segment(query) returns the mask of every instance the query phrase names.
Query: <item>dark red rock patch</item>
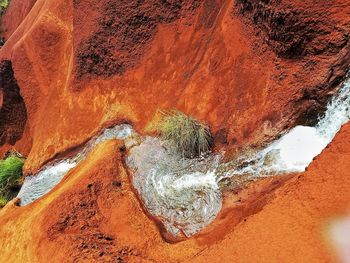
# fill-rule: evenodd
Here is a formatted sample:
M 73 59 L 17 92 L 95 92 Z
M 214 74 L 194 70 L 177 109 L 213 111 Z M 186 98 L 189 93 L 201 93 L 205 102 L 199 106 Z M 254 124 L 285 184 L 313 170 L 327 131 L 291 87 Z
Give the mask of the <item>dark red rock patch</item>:
M 180 1 L 166 0 L 135 1 L 125 0 L 119 1 L 105 1 L 102 13 L 98 22 L 97 31 L 91 34 L 89 38 L 81 43 L 77 50 L 76 59 L 76 77 L 80 79 L 84 75 L 109 77 L 115 74 L 121 75 L 128 69 L 135 67 L 146 50 L 150 41 L 152 40 L 156 32 L 159 24 L 170 23 L 192 12 L 200 6 L 201 0 Z M 79 0 L 74 1 L 75 9 L 79 4 Z
M 27 118 L 27 112 L 25 104 L 23 99 L 20 94 L 20 89 L 14 76 L 14 72 L 13 70 L 11 61 L 5 60 L 0 63 L 0 88 L 2 95 L 2 102 L 0 106 L 0 146 L 1 146 L 7 143 L 13 145 L 21 138 L 26 124 Z

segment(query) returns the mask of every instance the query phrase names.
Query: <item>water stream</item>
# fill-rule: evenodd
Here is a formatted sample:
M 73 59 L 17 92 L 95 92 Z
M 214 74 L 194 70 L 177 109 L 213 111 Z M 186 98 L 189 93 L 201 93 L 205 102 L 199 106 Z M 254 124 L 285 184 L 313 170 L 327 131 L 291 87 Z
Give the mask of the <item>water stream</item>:
M 105 129 L 102 134 L 91 139 L 79 153 L 73 157 L 66 159 L 61 160 L 57 162 L 51 163 L 45 166 L 36 174 L 31 176 L 27 176 L 24 181 L 23 185 L 17 196 L 21 200 L 19 205 L 23 206 L 29 204 L 47 193 L 59 183 L 68 172 L 87 156 L 87 155 L 95 146 L 104 141 L 112 139 L 124 139 L 132 135 L 133 131 L 132 127 L 126 124 L 122 124 L 114 127 Z
M 248 179 L 285 173 L 299 172 L 304 171 L 314 158 L 328 145 L 344 123 L 349 120 L 350 90 L 350 79 L 348 79 L 330 102 L 324 115 L 315 127 L 297 126 L 267 147 L 252 154 L 246 154 L 228 163 L 220 163 L 222 154 L 213 154 L 209 156 L 196 159 L 185 159 L 170 151 L 167 143 L 157 138 L 147 136 L 141 138 L 141 142 L 136 143 L 128 141 L 130 136 L 136 134 L 130 125 L 120 125 L 107 129 L 100 135 L 90 140 L 86 145 L 76 156 L 47 165 L 37 175 L 27 177 L 18 196 L 21 200 L 21 205 L 26 205 L 47 193 L 73 168 L 97 145 L 103 141 L 116 138 L 125 140 L 129 153 L 126 162 L 132 172 L 132 182 L 147 210 L 161 221 L 168 232 L 174 236 L 183 235 L 188 237 L 198 232 L 212 222 L 220 211 L 222 204 L 222 196 L 219 184 L 222 180 L 239 177 Z
M 332 140 L 336 134 L 345 123 L 349 121 L 350 111 L 350 78 L 347 78 L 339 91 L 331 100 L 328 105 L 324 116 L 319 119 L 318 123 L 315 127 L 303 126 L 296 126 L 287 133 L 267 147 L 256 153 L 249 156 L 243 156 L 238 159 L 233 161 L 232 169 L 227 169 L 227 172 L 221 174 L 219 180 L 237 175 L 249 174 L 252 176 L 261 176 L 275 174 L 299 172 L 303 172 L 317 155 L 319 155 L 322 151 Z
M 181 233 L 188 237 L 195 234 L 214 220 L 221 209 L 222 199 L 219 184 L 224 179 L 236 180 L 241 183 L 259 177 L 304 171 L 312 161 L 331 141 L 342 125 L 349 121 L 350 91 L 350 80 L 348 79 L 342 86 L 339 92 L 330 102 L 324 116 L 319 121 L 317 127 L 297 126 L 267 147 L 252 154 L 247 154 L 229 163 L 220 163 L 221 154 L 213 155 L 206 158 L 192 160 L 184 159 L 174 155 L 168 150 L 166 142 L 163 142 L 156 138 L 146 137 L 141 144 L 131 149 L 127 163 L 133 171 L 133 183 L 149 212 L 159 218 L 163 223 L 168 232 L 175 236 Z
M 140 145 L 132 148 L 126 162 L 133 172 L 133 185 L 141 196 L 145 206 L 150 213 L 158 217 L 162 222 L 168 232 L 175 236 L 182 234 L 189 237 L 213 221 L 220 210 L 222 202 L 221 193 L 216 180 L 215 173 L 220 161 L 220 155 L 213 155 L 207 158 L 195 159 L 185 159 L 169 150 L 166 143 L 157 138 L 146 137 Z

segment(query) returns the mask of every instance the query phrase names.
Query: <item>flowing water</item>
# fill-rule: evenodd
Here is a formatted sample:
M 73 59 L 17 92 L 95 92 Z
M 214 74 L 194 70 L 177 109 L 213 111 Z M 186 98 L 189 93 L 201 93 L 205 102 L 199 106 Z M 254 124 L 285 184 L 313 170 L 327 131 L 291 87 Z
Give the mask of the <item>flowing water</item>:
M 122 124 L 114 127 L 105 129 L 102 134 L 91 139 L 81 151 L 75 156 L 71 158 L 66 159 L 47 165 L 40 171 L 35 175 L 26 177 L 22 187 L 17 197 L 21 199 L 20 205 L 23 206 L 28 204 L 39 198 L 47 193 L 58 184 L 69 171 L 73 168 L 82 160 L 86 157 L 86 156 L 95 146 L 104 141 L 112 139 L 125 139 L 132 135 L 133 131 L 132 127 L 126 124 Z
M 221 180 L 239 178 L 248 179 L 278 174 L 304 171 L 314 158 L 328 145 L 344 123 L 349 120 L 350 90 L 350 80 L 348 79 L 330 102 L 324 115 L 315 127 L 297 126 L 267 147 L 253 154 L 243 155 L 239 158 L 228 163 L 220 163 L 222 154 L 213 154 L 209 156 L 196 159 L 185 159 L 169 150 L 166 143 L 158 138 L 146 137 L 142 138 L 140 143 L 131 142 L 127 138 L 134 134 L 131 125 L 120 125 L 106 130 L 100 135 L 90 140 L 82 150 L 76 156 L 46 166 L 38 174 L 26 178 L 23 186 L 18 196 L 21 200 L 21 205 L 26 205 L 50 191 L 64 176 L 67 172 L 78 164 L 97 144 L 109 139 L 127 139 L 125 143 L 130 152 L 126 161 L 132 172 L 132 182 L 147 210 L 161 221 L 168 232 L 174 236 L 182 234 L 188 237 L 198 232 L 213 221 L 221 209 L 222 203 L 222 197 L 219 185 Z
M 301 126 L 297 126 L 279 139 L 264 149 L 250 156 L 244 156 L 232 162 L 231 169 L 227 169 L 225 173 L 221 174 L 219 180 L 237 175 L 249 174 L 252 176 L 261 176 L 275 174 L 298 172 L 303 172 L 312 161 L 332 140 L 341 127 L 349 120 L 350 112 L 350 78 L 347 78 L 338 93 L 332 99 L 328 105 L 325 113 L 323 117 L 319 119 L 318 123 L 315 127 Z
M 156 138 L 147 137 L 140 145 L 131 148 L 127 163 L 133 172 L 133 183 L 148 211 L 162 221 L 168 232 L 176 236 L 180 233 L 190 236 L 196 233 L 213 221 L 221 209 L 222 203 L 221 192 L 218 185 L 224 179 L 230 178 L 239 182 L 250 180 L 254 178 L 279 174 L 304 171 L 311 162 L 328 144 L 339 130 L 343 124 L 349 120 L 350 90 L 350 82 L 348 79 L 344 84 L 337 95 L 330 102 L 323 118 L 319 119 L 317 127 L 297 126 L 267 147 L 253 154 L 244 155 L 230 163 L 220 163 L 221 155 L 213 155 L 206 158 L 192 160 L 184 159 L 179 156 L 174 156 L 167 148 L 167 144 Z
M 133 172 L 133 185 L 137 190 L 149 212 L 160 219 L 169 233 L 175 236 L 182 234 L 190 236 L 197 232 L 214 220 L 216 216 L 221 209 L 221 193 L 216 180 L 215 171 L 219 164 L 220 160 L 220 155 L 213 155 L 208 158 L 194 159 L 184 159 L 180 155 L 176 155 L 167 149 L 167 144 L 156 138 L 146 137 L 140 145 L 131 148 L 127 163 Z

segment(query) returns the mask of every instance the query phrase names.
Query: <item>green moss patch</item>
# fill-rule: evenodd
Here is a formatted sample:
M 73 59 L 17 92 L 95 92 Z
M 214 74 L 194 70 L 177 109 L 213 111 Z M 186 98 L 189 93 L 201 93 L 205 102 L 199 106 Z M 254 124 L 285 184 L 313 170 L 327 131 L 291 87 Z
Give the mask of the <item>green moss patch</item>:
M 6 9 L 7 8 L 9 3 L 8 0 L 0 0 L 0 8 L 2 9 Z
M 24 159 L 13 154 L 12 154 L 3 160 L 0 160 L 0 207 L 4 206 L 7 202 L 15 196 L 19 190 L 23 182 L 22 177 L 22 168 L 24 164 Z

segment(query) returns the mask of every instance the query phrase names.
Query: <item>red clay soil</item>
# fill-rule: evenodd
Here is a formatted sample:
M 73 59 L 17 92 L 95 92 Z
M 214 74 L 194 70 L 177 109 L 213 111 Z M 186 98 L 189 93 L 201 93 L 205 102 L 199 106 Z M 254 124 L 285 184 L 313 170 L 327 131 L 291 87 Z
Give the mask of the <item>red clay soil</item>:
M 15 77 L 26 105 L 28 118 L 26 131 L 16 148 L 25 153 L 29 153 L 26 172 L 35 171 L 44 163 L 58 154 L 84 142 L 104 126 L 124 120 L 129 121 L 143 134 L 158 110 L 176 108 L 209 124 L 214 134 L 217 147 L 226 149 L 230 156 L 243 147 L 258 146 L 298 123 L 312 123 L 323 108 L 330 95 L 344 78 L 349 61 L 349 50 L 348 37 L 350 30 L 349 2 L 340 0 L 327 4 L 311 1 L 270 1 L 257 5 L 255 1 L 207 1 L 203 0 L 150 2 L 97 0 L 77 1 L 38 0 L 24 19 L 22 10 L 16 2 L 25 2 L 28 7 L 32 1 L 13 0 L 3 20 L 5 30 L 13 32 L 0 52 L 0 60 L 5 59 L 12 61 Z M 9 28 L 11 21 L 23 20 L 15 31 Z
M 44 197 L 25 207 L 18 207 L 12 202 L 0 211 L 0 236 L 2 245 L 0 250 L 3 262 L 252 262 L 306 262 L 310 263 L 337 262 L 327 238 L 327 225 L 336 217 L 344 215 L 350 208 L 350 191 L 349 186 L 350 127 L 348 124 L 325 151 L 316 159 L 305 173 L 289 178 L 268 179 L 238 193 L 226 192 L 224 200 L 224 207 L 216 220 L 204 231 L 188 240 L 172 244 L 165 242 L 154 222 L 146 216 L 130 185 L 128 175 L 124 168 L 120 141 L 110 141 L 98 146 L 86 159 L 70 172 L 54 190 Z
M 158 110 L 176 108 L 209 124 L 214 134 L 216 147 L 226 149 L 228 157 L 245 147 L 261 146 L 295 124 L 312 124 L 345 76 L 350 60 L 350 1 L 276 0 L 267 1 L 243 0 L 140 1 L 80 0 L 69 1 L 55 0 L 25 0 L 11 0 L 11 5 L 1 20 L 6 43 L 0 50 L 0 62 L 9 65 L 5 73 L 9 81 L 0 81 L 1 111 L 24 119 L 20 121 L 12 118 L 0 125 L 0 135 L 7 139 L 0 145 L 0 155 L 12 147 L 28 156 L 25 166 L 25 173 L 36 171 L 45 162 L 83 143 L 105 126 L 128 120 L 141 133 L 146 133 Z M 108 142 L 101 145 L 67 175 L 63 181 L 49 194 L 26 207 L 17 207 L 13 202 L 0 211 L 1 261 L 8 262 L 274 262 L 336 262 L 328 245 L 326 226 L 333 217 L 344 215 L 350 209 L 349 166 L 350 125 L 346 125 L 331 145 L 312 164 L 304 174 L 260 181 L 237 193 L 226 191 L 224 199 L 224 207 L 217 219 L 201 233 L 185 241 L 171 244 L 164 241 L 157 226 L 144 212 L 130 185 L 127 173 L 124 168 L 120 142 Z M 15 93 L 16 100 L 25 102 L 26 115 L 17 107 L 9 108 L 4 96 Z
M 1 19 L 1 30 L 0 34 L 3 38 L 5 41 L 9 39 L 9 37 L 13 34 L 32 8 L 36 1 L 37 0 L 34 0 L 14 1 L 10 0 L 9 2 L 9 6 L 5 14 Z
M 334 219 L 347 216 L 350 211 L 350 161 L 350 125 L 348 124 L 341 131 L 328 148 L 323 151 L 309 167 L 307 172 L 293 178 L 275 192 L 275 199 L 263 207 L 262 211 L 250 217 L 236 226 L 235 230 L 219 242 L 209 248 L 190 262 L 301 262 L 323 262 L 340 262 L 334 252 L 330 237 L 329 225 Z M 350 233 L 344 233 L 344 235 L 350 235 Z

